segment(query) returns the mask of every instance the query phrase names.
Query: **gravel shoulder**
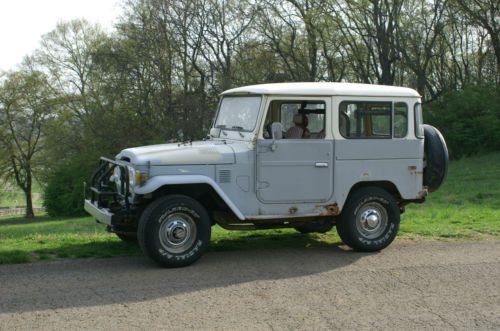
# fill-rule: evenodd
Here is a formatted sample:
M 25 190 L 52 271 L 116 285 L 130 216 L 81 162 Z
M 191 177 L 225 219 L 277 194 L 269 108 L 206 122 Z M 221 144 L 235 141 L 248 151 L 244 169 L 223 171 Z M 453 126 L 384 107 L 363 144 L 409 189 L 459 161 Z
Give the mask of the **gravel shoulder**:
M 207 253 L 198 263 L 186 268 L 176 269 L 161 269 L 139 257 L 103 259 L 66 260 L 43 263 L 0 266 L 0 329 L 145 329 L 259 329 L 409 329 L 500 329 L 500 240 L 452 243 L 399 240 L 380 253 L 356 253 L 339 246 L 320 248 L 258 250 Z

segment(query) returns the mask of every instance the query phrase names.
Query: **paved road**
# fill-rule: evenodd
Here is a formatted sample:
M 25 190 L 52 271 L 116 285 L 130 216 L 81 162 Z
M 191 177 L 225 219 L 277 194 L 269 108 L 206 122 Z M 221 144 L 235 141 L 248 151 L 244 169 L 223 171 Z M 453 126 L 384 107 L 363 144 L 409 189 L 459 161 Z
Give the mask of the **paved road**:
M 356 253 L 334 246 L 327 248 L 282 249 L 207 253 L 197 264 L 187 268 L 169 270 L 157 268 L 140 257 L 126 258 L 72 260 L 18 265 L 0 266 L 0 329 L 108 329 L 228 329 L 387 329 L 500 329 L 500 241 L 470 242 L 466 243 L 412 242 L 399 240 L 381 253 L 368 254 Z

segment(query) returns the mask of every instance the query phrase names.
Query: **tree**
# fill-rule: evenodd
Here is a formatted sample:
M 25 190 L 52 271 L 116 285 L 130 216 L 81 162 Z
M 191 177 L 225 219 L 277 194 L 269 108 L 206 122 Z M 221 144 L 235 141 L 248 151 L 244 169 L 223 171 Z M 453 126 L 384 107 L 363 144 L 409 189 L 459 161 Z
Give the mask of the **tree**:
M 435 47 L 437 39 L 442 37 L 444 25 L 443 16 L 446 0 L 436 0 L 430 1 L 414 0 L 405 2 L 403 9 L 405 14 L 404 20 L 401 21 L 397 30 L 397 36 L 398 50 L 403 56 L 404 65 L 416 75 L 416 81 L 415 85 L 420 95 L 425 96 L 427 90 L 431 96 L 431 99 L 436 96 L 435 92 L 431 83 L 429 71 L 435 54 Z
M 179 96 L 179 103 L 182 109 L 182 132 L 184 137 L 191 139 L 204 133 L 208 123 L 207 116 L 207 81 L 211 78 L 209 67 L 202 55 L 205 39 L 204 35 L 207 21 L 200 10 L 205 7 L 204 0 L 190 0 L 186 1 L 164 0 L 162 4 L 160 12 L 166 17 L 167 27 L 171 33 L 175 46 L 174 51 L 180 63 L 180 69 L 178 74 L 182 92 Z M 202 124 L 201 127 L 192 125 L 193 122 Z
M 332 81 L 339 81 L 344 76 L 345 68 L 340 39 L 341 35 L 338 31 L 336 18 L 328 14 L 327 1 L 323 0 L 288 0 L 281 2 L 273 0 L 263 0 L 257 26 L 259 32 L 262 36 L 264 41 L 276 54 L 282 61 L 284 70 L 293 81 L 314 81 L 326 79 Z
M 106 38 L 99 26 L 90 24 L 88 21 L 82 19 L 59 23 L 54 30 L 43 36 L 41 43 L 41 48 L 37 53 L 36 59 L 50 75 L 51 81 L 51 86 L 63 94 L 68 96 L 67 104 L 77 116 L 83 119 L 91 110 L 87 96 L 93 87 L 90 78 L 94 64 L 92 54 Z
M 232 66 L 235 53 L 245 37 L 247 32 L 255 19 L 256 9 L 248 1 L 225 0 L 208 0 L 203 2 L 203 5 L 198 13 L 199 20 L 204 21 L 200 25 L 204 26 L 204 50 L 201 54 L 209 64 L 211 68 L 215 68 L 220 76 L 219 83 L 214 87 L 217 92 L 221 92 L 232 87 L 233 75 L 233 70 Z
M 34 218 L 32 195 L 32 188 L 34 176 L 42 165 L 37 162 L 37 158 L 42 148 L 43 130 L 53 106 L 53 101 L 51 97 L 51 91 L 48 87 L 47 78 L 40 72 L 22 72 L 9 73 L 0 86 L 0 153 L 4 155 L 0 161 L 0 174 L 7 180 L 14 180 L 24 193 L 26 200 L 26 218 Z
M 496 57 L 497 73 L 497 78 L 496 76 L 497 83 L 500 83 L 500 2 L 497 0 L 456 0 L 459 10 L 473 23 L 483 28 L 489 35 L 491 39 L 491 45 L 494 51 Z
M 341 30 L 345 37 L 346 42 L 349 46 L 357 65 L 356 69 L 362 72 L 364 77 L 362 77 L 364 82 L 371 82 L 372 80 L 370 76 L 374 74 L 378 83 L 385 85 L 393 85 L 395 78 L 395 65 L 400 59 L 397 49 L 396 33 L 400 18 L 403 1 L 399 0 L 390 1 L 388 0 L 338 0 L 333 3 L 331 10 L 342 17 L 343 24 Z

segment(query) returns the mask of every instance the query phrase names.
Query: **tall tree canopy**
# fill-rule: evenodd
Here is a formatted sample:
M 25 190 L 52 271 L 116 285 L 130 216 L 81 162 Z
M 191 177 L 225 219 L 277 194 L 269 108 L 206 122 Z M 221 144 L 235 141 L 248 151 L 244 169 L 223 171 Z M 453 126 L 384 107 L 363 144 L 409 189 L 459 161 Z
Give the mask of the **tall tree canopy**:
M 199 139 L 208 132 L 220 92 L 232 87 L 256 83 L 298 81 L 345 81 L 407 86 L 417 89 L 429 108 L 470 85 L 485 85 L 497 94 L 500 81 L 500 49 L 499 2 L 493 0 L 186 0 L 122 0 L 123 14 L 111 32 L 83 20 L 63 22 L 43 37 L 40 47 L 26 66 L 18 72 L 6 74 L 0 81 L 1 139 L 2 166 L 26 193 L 28 205 L 33 174 L 40 172 L 49 175 L 53 168 L 63 173 L 67 162 L 81 163 L 82 173 L 90 171 L 90 161 L 100 155 L 112 156 L 124 147 L 178 140 Z M 498 111 L 490 104 L 487 113 L 493 120 Z M 439 113 L 434 110 L 431 117 L 437 120 Z M 40 167 L 39 154 L 44 166 Z
M 0 156 L 0 175 L 6 179 L 14 179 L 15 183 L 23 190 L 26 198 L 26 218 L 34 217 L 32 198 L 32 191 L 34 176 L 42 166 L 37 160 L 42 149 L 43 133 L 44 126 L 53 111 L 54 102 L 51 90 L 48 86 L 46 77 L 41 72 L 17 72 L 6 75 L 0 89 Z

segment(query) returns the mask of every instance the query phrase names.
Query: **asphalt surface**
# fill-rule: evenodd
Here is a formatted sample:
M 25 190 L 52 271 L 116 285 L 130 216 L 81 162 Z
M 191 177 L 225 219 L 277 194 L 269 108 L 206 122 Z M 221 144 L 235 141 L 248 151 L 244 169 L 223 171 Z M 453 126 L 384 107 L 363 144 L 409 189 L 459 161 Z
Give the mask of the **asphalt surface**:
M 452 243 L 422 241 L 414 242 L 397 240 L 393 245 L 378 254 L 355 253 L 336 246 L 325 248 L 281 249 L 223 252 L 210 252 L 193 266 L 179 269 L 159 269 L 141 257 L 125 258 L 70 260 L 19 265 L 0 266 L 0 330 L 29 329 L 163 329 L 175 330 L 194 329 L 256 330 L 281 329 L 459 329 L 475 330 L 500 329 L 500 241 Z

